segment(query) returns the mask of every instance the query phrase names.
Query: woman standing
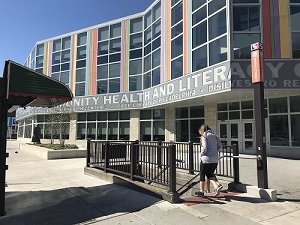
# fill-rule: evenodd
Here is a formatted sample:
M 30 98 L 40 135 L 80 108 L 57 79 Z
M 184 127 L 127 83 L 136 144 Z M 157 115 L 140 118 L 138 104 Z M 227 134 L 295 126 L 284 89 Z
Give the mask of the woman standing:
M 207 182 L 212 182 L 213 185 L 216 191 L 215 196 L 219 195 L 223 187 L 222 186 L 218 181 L 215 175 L 214 176 L 214 171 L 216 170 L 218 163 L 218 156 L 219 158 L 218 150 L 222 148 L 222 144 L 220 140 L 211 130 L 207 125 L 202 125 L 199 129 L 198 131 L 201 137 L 200 136 L 201 144 L 201 154 L 200 177 L 200 192 L 198 192 L 194 193 L 198 196 L 204 196 L 205 181 L 205 177 L 207 178 Z

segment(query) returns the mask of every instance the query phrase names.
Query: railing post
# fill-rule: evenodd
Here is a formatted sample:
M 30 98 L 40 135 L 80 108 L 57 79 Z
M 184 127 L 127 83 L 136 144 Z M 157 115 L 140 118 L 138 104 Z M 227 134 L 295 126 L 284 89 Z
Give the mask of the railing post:
M 188 151 L 189 157 L 189 161 L 188 159 L 189 163 L 189 174 L 194 174 L 194 159 L 193 146 L 193 142 L 189 142 L 189 147 L 188 149 L 189 153 Z
M 239 176 L 239 158 L 235 158 L 235 157 L 233 159 L 233 168 L 234 182 L 235 184 L 240 183 Z M 233 147 L 233 156 L 237 156 L 239 156 L 239 149 L 237 144 L 234 144 Z
M 169 157 L 169 192 L 173 194 L 174 196 L 176 193 L 176 145 L 173 143 L 171 143 L 168 150 Z
M 162 162 L 161 164 L 162 159 L 161 155 L 162 151 L 161 152 L 162 141 L 160 140 L 158 141 L 157 156 L 157 164 L 160 169 L 162 166 Z
M 87 139 L 87 154 L 86 163 L 86 167 L 90 167 L 90 157 L 91 153 L 90 155 L 91 151 L 91 139 Z
M 131 168 L 130 175 L 130 179 L 133 180 L 134 178 L 134 174 L 135 176 L 137 172 L 138 158 L 138 151 L 139 145 L 138 147 L 139 141 L 135 141 L 131 143 L 130 148 L 130 163 L 131 165 L 130 170 Z
M 107 140 L 105 143 L 105 149 L 104 147 L 105 155 L 105 160 L 104 171 L 107 172 L 107 168 L 109 167 L 109 150 L 110 152 L 109 146 L 110 144 Z

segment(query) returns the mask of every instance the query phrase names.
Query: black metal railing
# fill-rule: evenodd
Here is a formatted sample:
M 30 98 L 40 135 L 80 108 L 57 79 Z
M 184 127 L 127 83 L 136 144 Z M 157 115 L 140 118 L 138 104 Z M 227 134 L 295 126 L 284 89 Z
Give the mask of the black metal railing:
M 87 166 L 90 167 L 100 168 L 106 172 L 113 172 L 127 177 L 133 180 L 139 180 L 148 181 L 148 183 L 155 183 L 169 187 L 170 192 L 176 192 L 176 168 L 178 169 L 187 170 L 190 174 L 194 174 L 196 172 L 200 172 L 200 164 L 201 144 L 189 142 L 187 143 L 182 142 L 142 141 L 92 141 L 88 140 L 87 145 Z M 239 183 L 239 163 L 237 146 L 224 146 L 219 152 L 219 161 L 216 175 L 233 178 L 235 183 Z

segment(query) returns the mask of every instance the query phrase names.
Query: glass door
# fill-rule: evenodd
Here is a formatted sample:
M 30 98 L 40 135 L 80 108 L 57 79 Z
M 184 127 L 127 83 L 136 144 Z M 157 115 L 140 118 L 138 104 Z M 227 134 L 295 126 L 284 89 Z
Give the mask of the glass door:
M 243 122 L 243 150 L 246 151 L 251 151 L 255 150 L 255 142 L 254 122 L 252 121 L 248 121 L 250 122 Z
M 237 122 L 230 122 L 230 140 L 229 145 L 232 145 L 237 144 L 240 148 L 240 135 L 241 137 L 239 130 L 239 123 Z

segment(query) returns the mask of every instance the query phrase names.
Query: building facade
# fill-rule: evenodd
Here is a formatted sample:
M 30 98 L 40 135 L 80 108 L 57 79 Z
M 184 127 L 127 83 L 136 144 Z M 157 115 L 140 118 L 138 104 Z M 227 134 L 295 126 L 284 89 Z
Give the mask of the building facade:
M 255 127 L 253 97 L 253 91 L 251 87 L 250 44 L 261 41 L 264 45 L 265 70 L 266 78 L 265 107 L 267 138 L 266 142 L 269 155 L 300 158 L 300 60 L 300 26 L 298 22 L 300 18 L 300 0 L 156 0 L 144 12 L 38 42 L 26 60 L 25 65 L 37 71 L 60 81 L 69 86 L 75 96 L 74 100 L 64 106 L 71 111 L 70 121 L 66 121 L 70 131 L 66 136 L 69 142 L 84 143 L 87 138 L 99 140 L 157 140 L 187 142 L 185 141 L 199 142 L 197 130 L 201 124 L 206 123 L 217 133 L 225 144 L 237 143 L 241 153 L 255 153 Z M 33 127 L 39 124 L 42 129 L 43 139 L 49 139 L 55 132 L 49 128 L 49 109 L 38 109 L 29 108 L 17 111 L 19 126 L 18 139 L 31 138 Z

